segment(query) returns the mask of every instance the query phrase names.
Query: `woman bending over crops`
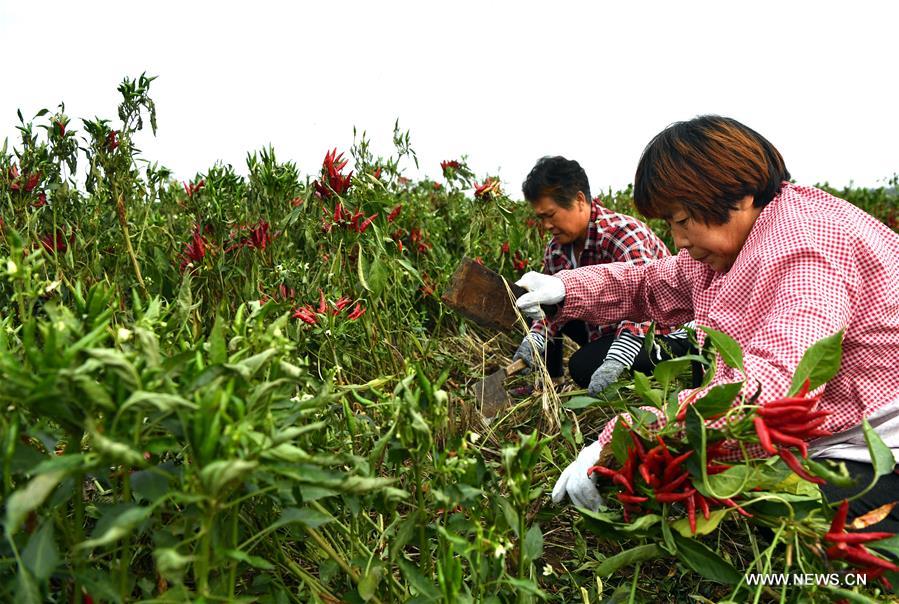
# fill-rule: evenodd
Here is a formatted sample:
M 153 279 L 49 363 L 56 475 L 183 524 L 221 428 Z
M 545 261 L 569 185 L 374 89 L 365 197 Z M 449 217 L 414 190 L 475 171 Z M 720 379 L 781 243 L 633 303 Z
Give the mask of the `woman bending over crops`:
M 524 196 L 530 203 L 537 217 L 553 236 L 545 248 L 543 273 L 550 274 L 583 266 L 619 262 L 642 265 L 671 255 L 664 243 L 643 223 L 633 217 L 611 211 L 591 197 L 587 175 L 578 162 L 557 156 L 541 158 L 528 175 L 522 186 Z M 572 379 L 595 396 L 617 379 L 627 367 L 650 374 L 654 363 L 644 346 L 644 339 L 651 327 L 651 322 L 616 321 L 553 320 L 537 319 L 512 358 L 522 359 L 532 368 L 535 356 L 545 355 L 547 371 L 551 377 L 562 377 L 563 333 L 581 346 L 569 359 L 569 369 Z M 685 355 L 690 345 L 685 331 L 659 326 L 656 331 L 663 343 L 662 347 L 656 342 L 655 361 L 668 357 L 669 350 L 675 356 Z
M 833 436 L 811 440 L 808 455 L 847 461 L 850 471 L 868 481 L 874 476 L 860 424 L 866 417 L 896 455 L 899 445 L 899 235 L 855 206 L 813 187 L 793 185 L 781 155 L 768 140 L 734 119 L 705 116 L 670 126 L 655 137 L 645 149 L 636 171 L 634 196 L 637 207 L 644 215 L 666 219 L 680 253 L 648 264 L 615 263 L 563 270 L 551 276 L 531 271 L 518 283 L 530 291 L 517 300 L 523 310 L 533 315 L 541 304 L 563 303 L 557 320 L 605 323 L 627 320 L 677 324 L 689 320 L 729 334 L 743 347 L 746 388 L 750 394 L 761 385 L 760 404 L 785 395 L 803 352 L 818 340 L 844 330 L 843 351 L 839 373 L 819 391 L 821 409 L 831 412 L 824 426 Z M 563 473 L 552 492 L 556 503 L 568 494 L 575 503 L 595 509 L 601 501 L 586 471 L 609 440 L 613 427 L 610 423 Z M 883 477 L 873 491 L 851 505 L 857 514 L 894 499 L 899 477 L 893 474 Z M 710 385 L 742 381 L 736 370 L 722 365 Z M 823 487 L 828 500 L 845 496 Z M 682 402 L 694 392 L 687 389 L 679 394 Z

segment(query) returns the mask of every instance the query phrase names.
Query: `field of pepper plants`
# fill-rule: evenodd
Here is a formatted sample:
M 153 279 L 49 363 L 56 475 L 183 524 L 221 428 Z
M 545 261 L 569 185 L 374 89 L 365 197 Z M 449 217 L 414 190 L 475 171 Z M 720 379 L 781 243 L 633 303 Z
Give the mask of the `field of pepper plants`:
M 690 361 L 740 367 L 742 354 L 726 334 L 709 332 L 702 355 L 660 363 L 653 376 L 627 376 L 600 400 L 533 375 L 509 384 L 536 386 L 491 423 L 483 422 L 469 386 L 505 363 L 523 333 L 498 334 L 465 322 L 439 299 L 458 262 L 467 255 L 511 278 L 540 267 L 546 234 L 493 175 L 474 175 L 462 157 L 445 160 L 439 181 L 411 181 L 403 173 L 418 163 L 409 133 L 396 126 L 391 157 L 375 157 L 363 132 L 349 150 L 323 149 L 324 162 L 306 174 L 268 148 L 247 154 L 246 177 L 219 163 L 184 183 L 138 150 L 157 128 L 150 76 L 124 80 L 116 119 L 80 120 L 66 114 L 64 105 L 18 121 L 21 137 L 0 149 L 0 450 L 3 538 L 0 544 L 0 601 L 33 602 L 493 602 L 884 601 L 899 577 L 889 555 L 899 554 L 899 538 L 881 534 L 873 541 L 854 532 L 877 521 L 877 517 L 847 518 L 845 506 L 823 502 L 815 481 L 849 482 L 841 467 L 806 459 L 800 439 L 815 435 L 816 399 L 806 391 L 826 382 L 839 365 L 839 334 L 811 348 L 783 402 L 761 411 L 734 386 L 715 389 L 688 409 L 677 407 L 676 393 L 688 384 Z M 551 504 L 548 494 L 560 472 L 616 412 L 630 412 L 594 473 L 607 505 L 597 513 Z M 746 580 L 748 572 L 857 573 L 867 585 L 758 586 Z M 895 188 L 835 191 L 895 227 L 897 199 Z M 870 429 L 867 437 L 878 474 L 892 471 L 890 452 Z M 609 192 L 602 199 L 613 208 L 632 213 L 629 191 Z M 649 407 L 675 421 L 651 432 Z M 725 442 L 743 456 L 724 456 Z M 813 419 L 798 426 L 797 413 Z

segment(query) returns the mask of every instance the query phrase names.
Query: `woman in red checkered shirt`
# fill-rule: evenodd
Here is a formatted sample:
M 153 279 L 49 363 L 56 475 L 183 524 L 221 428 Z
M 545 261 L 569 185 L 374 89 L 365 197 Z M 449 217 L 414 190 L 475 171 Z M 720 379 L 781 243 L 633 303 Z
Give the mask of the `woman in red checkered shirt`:
M 517 300 L 524 311 L 533 313 L 539 303 L 564 303 L 557 318 L 597 322 L 652 319 L 669 324 L 695 318 L 697 324 L 726 332 L 743 347 L 745 376 L 721 363 L 710 386 L 746 380 L 747 388 L 761 387 L 759 405 L 784 395 L 803 353 L 816 341 L 844 330 L 841 370 L 819 391 L 821 408 L 831 412 L 824 427 L 834 435 L 809 442 L 811 456 L 844 460 L 862 488 L 874 476 L 860 425 L 866 417 L 899 459 L 899 235 L 857 207 L 815 188 L 793 185 L 781 155 L 767 139 L 733 119 L 705 116 L 672 125 L 655 137 L 646 148 L 636 171 L 634 195 L 637 208 L 645 215 L 667 219 L 679 254 L 645 265 L 612 264 L 562 271 L 553 276 L 530 272 L 518 283 L 531 291 Z M 585 472 L 611 437 L 612 424 L 563 472 L 552 493 L 556 502 L 567 495 L 577 504 L 596 509 L 600 498 Z M 882 476 L 877 488 L 851 504 L 856 515 L 892 500 L 899 489 L 899 476 Z M 847 493 L 829 486 L 823 488 L 829 500 L 843 498 Z M 899 525 L 899 515 L 894 511 L 883 526 L 895 530 Z M 687 389 L 680 394 L 682 400 L 694 393 Z
M 578 162 L 557 156 L 541 158 L 528 175 L 522 186 L 524 196 L 545 228 L 553 234 L 545 250 L 543 273 L 550 274 L 583 266 L 619 262 L 641 265 L 670 256 L 668 249 L 647 225 L 635 218 L 604 208 L 598 199 L 592 200 L 587 175 Z M 656 353 L 652 359 L 644 346 L 644 338 L 652 327 L 650 322 L 617 321 L 605 322 L 550 320 L 543 318 L 535 321 L 512 358 L 522 359 L 531 367 L 536 356 L 545 356 L 546 368 L 551 377 L 562 377 L 563 334 L 571 338 L 581 347 L 569 358 L 569 369 L 572 379 L 595 396 L 617 379 L 626 368 L 651 374 L 654 363 L 673 354 L 677 357 L 687 353 L 690 346 L 686 331 L 657 326 Z

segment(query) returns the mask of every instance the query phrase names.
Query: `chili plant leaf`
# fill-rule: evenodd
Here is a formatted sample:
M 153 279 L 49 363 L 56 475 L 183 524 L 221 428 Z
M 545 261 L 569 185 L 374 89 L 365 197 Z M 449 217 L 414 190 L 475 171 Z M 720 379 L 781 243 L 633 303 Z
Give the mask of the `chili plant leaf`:
M 609 576 L 618 570 L 624 567 L 663 556 L 665 553 L 660 547 L 654 544 L 646 544 L 629 549 L 605 559 L 597 566 L 595 571 L 597 575 L 604 577 Z
M 700 326 L 701 329 L 709 336 L 717 351 L 728 366 L 745 373 L 743 363 L 743 353 L 738 343 L 731 337 L 723 332 L 706 327 Z
M 47 580 L 55 570 L 60 560 L 57 546 L 55 542 L 53 520 L 51 518 L 44 521 L 36 532 L 30 538 L 26 547 L 22 552 L 22 561 L 37 580 L 42 582 Z
M 705 417 L 711 417 L 725 412 L 732 406 L 735 399 L 741 391 L 744 383 L 743 381 L 717 385 L 713 387 L 701 398 L 695 402 L 693 406 Z
M 7 500 L 5 525 L 7 535 L 11 536 L 18 531 L 22 521 L 29 513 L 37 509 L 45 500 L 66 475 L 64 471 L 55 471 L 35 476 L 24 488 L 15 491 Z
M 893 472 L 895 465 L 895 460 L 891 450 L 871 426 L 867 419 L 863 419 L 862 425 L 864 436 L 872 461 L 875 477 L 876 478 Z
M 729 585 L 737 585 L 743 577 L 735 568 L 718 554 L 703 544 L 693 539 L 684 538 L 678 534 L 674 534 L 674 539 L 677 544 L 677 558 L 694 571 L 710 580 Z
M 533 562 L 540 558 L 543 554 L 544 541 L 542 532 L 538 524 L 534 524 L 528 530 L 525 536 L 524 543 L 524 552 L 527 560 Z
M 109 544 L 119 540 L 131 534 L 137 526 L 144 522 L 152 514 L 153 508 L 131 505 L 117 506 L 109 511 L 106 516 L 100 518 L 93 533 L 93 537 L 74 546 L 76 550 L 89 549 Z
M 834 377 L 839 370 L 842 354 L 842 339 L 845 331 L 841 330 L 816 342 L 806 350 L 795 371 L 788 395 L 793 396 L 801 389 L 806 379 L 810 381 L 810 390 L 814 390 Z
M 688 518 L 682 518 L 671 523 L 671 527 L 683 537 L 688 538 L 693 538 L 696 536 L 706 535 L 712 533 L 729 513 L 729 509 L 719 509 L 710 512 L 708 521 L 701 513 L 697 513 L 696 518 L 696 531 L 695 536 L 691 531 Z

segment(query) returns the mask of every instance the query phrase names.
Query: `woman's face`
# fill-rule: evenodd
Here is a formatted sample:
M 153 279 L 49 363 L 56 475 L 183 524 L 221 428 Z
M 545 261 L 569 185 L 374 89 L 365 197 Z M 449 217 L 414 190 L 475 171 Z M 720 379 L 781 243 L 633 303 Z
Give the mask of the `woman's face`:
M 582 192 L 579 191 L 570 208 L 566 209 L 557 204 L 555 200 L 549 196 L 541 197 L 531 204 L 536 216 L 546 230 L 550 231 L 559 243 L 569 244 L 579 240 L 585 239 L 591 211 L 591 206 Z
M 705 264 L 717 272 L 727 272 L 734 263 L 762 208 L 753 207 L 753 196 L 747 196 L 738 202 L 738 208 L 730 212 L 730 217 L 727 223 L 721 225 L 705 224 L 700 220 L 691 218 L 683 207 L 677 207 L 668 221 L 674 242 L 678 249 L 686 249 L 691 257 Z

